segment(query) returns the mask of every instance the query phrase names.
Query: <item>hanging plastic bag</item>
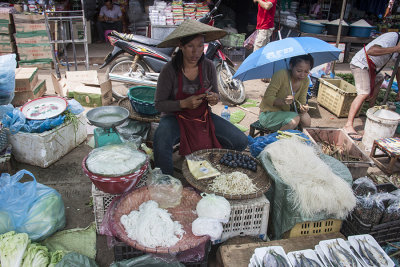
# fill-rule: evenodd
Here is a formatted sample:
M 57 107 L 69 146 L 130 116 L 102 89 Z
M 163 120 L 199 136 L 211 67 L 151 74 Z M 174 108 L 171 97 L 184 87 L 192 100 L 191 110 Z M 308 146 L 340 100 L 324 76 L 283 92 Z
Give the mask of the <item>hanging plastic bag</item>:
M 65 226 L 65 215 L 64 204 L 60 195 L 56 190 L 46 186 L 37 182 L 33 174 L 25 170 L 21 170 L 11 177 L 8 173 L 3 173 L 0 178 L 0 234 L 14 230 L 18 232 L 26 232 L 31 240 L 35 241 L 44 239 Z M 21 183 L 18 181 L 26 174 L 32 177 L 33 181 Z
M 11 103 L 12 99 L 14 98 L 15 80 L 16 59 L 16 55 L 14 54 L 8 54 L 6 55 L 0 56 L 0 105 L 5 105 Z
M 180 204 L 181 200 L 183 187 L 181 181 L 169 175 L 163 174 L 159 168 L 155 168 L 151 173 L 151 178 L 148 183 L 149 192 L 150 194 L 150 198 L 158 203 L 160 208 L 166 209 L 167 208 L 171 208 L 176 206 Z
M 256 29 L 244 42 L 244 47 L 249 50 L 253 50 L 254 46 L 254 43 L 256 39 L 258 31 Z
M 67 110 L 76 115 L 77 115 L 83 112 L 84 110 L 84 109 L 80 103 L 76 100 L 75 99 L 71 99 L 67 101 L 69 102 L 68 103 Z

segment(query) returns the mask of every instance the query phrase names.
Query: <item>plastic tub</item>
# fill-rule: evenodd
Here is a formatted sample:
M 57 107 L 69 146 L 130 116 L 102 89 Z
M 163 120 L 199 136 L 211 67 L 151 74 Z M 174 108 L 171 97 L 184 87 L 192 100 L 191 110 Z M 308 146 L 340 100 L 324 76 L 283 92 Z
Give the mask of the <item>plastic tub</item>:
M 121 194 L 127 191 L 133 187 L 139 182 L 142 177 L 146 172 L 148 168 L 148 161 L 138 170 L 129 175 L 117 177 L 104 177 L 93 173 L 88 170 L 86 166 L 86 162 L 88 155 L 82 160 L 82 167 L 84 172 L 90 179 L 95 186 L 102 191 L 106 193 L 113 194 Z
M 339 25 L 331 24 L 326 24 L 327 34 L 330 35 L 337 35 L 338 33 L 338 29 Z M 350 26 L 342 25 L 341 32 L 341 36 L 346 36 L 348 35 L 349 27 Z
M 155 115 L 159 113 L 156 109 L 155 107 L 154 100 L 156 88 L 155 87 L 143 86 L 137 86 L 129 89 L 128 96 L 132 106 L 135 111 L 142 114 L 147 115 Z
M 400 120 L 400 115 L 395 112 L 389 110 L 383 109 L 378 109 L 374 107 L 367 110 L 367 118 L 365 126 L 364 133 L 362 140 L 366 151 L 371 151 L 373 144 L 374 140 L 382 138 L 388 138 L 393 137 L 394 134 Z
M 321 34 L 323 31 L 325 27 L 324 25 L 318 23 L 312 23 L 301 21 L 300 22 L 300 31 L 303 32 L 308 33 Z
M 374 27 L 368 27 L 354 26 L 350 26 L 349 36 L 358 37 L 362 37 L 366 38 L 370 37 L 371 32 Z

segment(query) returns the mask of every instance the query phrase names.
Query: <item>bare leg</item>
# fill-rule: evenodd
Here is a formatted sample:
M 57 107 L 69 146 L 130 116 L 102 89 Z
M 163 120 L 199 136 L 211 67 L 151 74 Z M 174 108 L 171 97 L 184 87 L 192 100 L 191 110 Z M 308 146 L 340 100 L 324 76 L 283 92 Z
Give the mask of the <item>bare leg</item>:
M 310 127 L 311 125 L 311 119 L 310 115 L 306 112 L 307 113 L 302 113 L 298 114 L 300 115 L 300 124 L 304 127 Z
M 369 102 L 369 106 L 370 108 L 374 106 L 376 102 L 376 99 L 379 93 L 381 85 L 382 85 L 383 79 L 382 81 L 378 81 L 375 85 L 374 92 L 373 96 L 370 98 Z
M 356 132 L 356 131 L 353 126 L 355 116 L 365 100 L 368 96 L 368 94 L 363 94 L 361 95 L 357 95 L 355 99 L 353 101 L 350 108 L 347 122 L 343 128 L 346 132 L 347 133 L 352 133 Z
M 297 116 L 296 117 L 292 119 L 289 123 L 281 127 L 280 130 L 284 130 L 295 129 L 299 123 L 300 122 L 300 118 L 301 117 Z

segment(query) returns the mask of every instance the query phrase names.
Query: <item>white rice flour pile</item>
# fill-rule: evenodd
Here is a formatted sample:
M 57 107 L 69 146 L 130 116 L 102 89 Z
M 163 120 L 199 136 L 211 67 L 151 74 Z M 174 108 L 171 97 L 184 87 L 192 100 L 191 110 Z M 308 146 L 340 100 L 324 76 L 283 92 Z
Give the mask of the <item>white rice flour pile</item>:
M 356 199 L 350 185 L 342 179 L 333 173 L 329 166 L 318 157 L 314 148 L 305 144 L 296 138 L 290 138 L 277 141 L 269 145 L 264 149 L 263 153 L 267 153 L 280 177 L 286 184 L 290 186 L 293 192 L 292 197 L 295 204 L 299 206 L 304 215 L 311 216 L 320 212 L 336 216 L 336 218 L 344 219 L 347 215 L 356 205 Z
M 128 215 L 123 215 L 120 220 L 124 227 L 127 234 L 130 239 L 135 240 L 140 244 L 144 246 L 153 248 L 158 247 L 170 247 L 175 245 L 182 237 L 185 232 L 181 224 L 176 221 L 172 221 L 171 216 L 167 210 L 158 207 L 158 203 L 150 199 L 149 201 L 145 202 L 139 206 L 139 211 L 133 211 Z

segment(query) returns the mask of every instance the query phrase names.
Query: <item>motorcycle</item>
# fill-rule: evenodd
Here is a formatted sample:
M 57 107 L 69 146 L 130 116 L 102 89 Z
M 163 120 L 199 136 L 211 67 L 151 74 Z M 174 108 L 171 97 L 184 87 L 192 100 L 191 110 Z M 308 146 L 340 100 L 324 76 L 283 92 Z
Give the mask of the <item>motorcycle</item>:
M 106 76 L 112 81 L 127 84 L 132 84 L 150 86 L 156 86 L 159 74 L 162 68 L 172 57 L 177 48 L 161 48 L 155 47 L 163 40 L 158 40 L 139 35 L 129 34 L 124 34 L 113 31 L 108 36 L 109 42 L 115 48 L 106 57 L 101 69 L 112 63 L 107 69 Z M 232 78 L 235 73 L 234 65 L 230 59 L 222 52 L 222 46 L 221 41 L 217 40 L 205 44 L 204 51 L 206 57 L 213 61 L 216 67 L 220 96 L 233 104 L 241 104 L 245 99 L 245 92 L 243 83 L 239 80 Z M 198 20 L 213 27 L 216 16 L 212 15 L 216 12 L 221 0 L 219 0 L 211 11 Z M 118 100 L 126 96 L 125 92 L 120 92 L 113 85 L 113 97 Z M 124 55 L 126 52 L 128 56 Z

